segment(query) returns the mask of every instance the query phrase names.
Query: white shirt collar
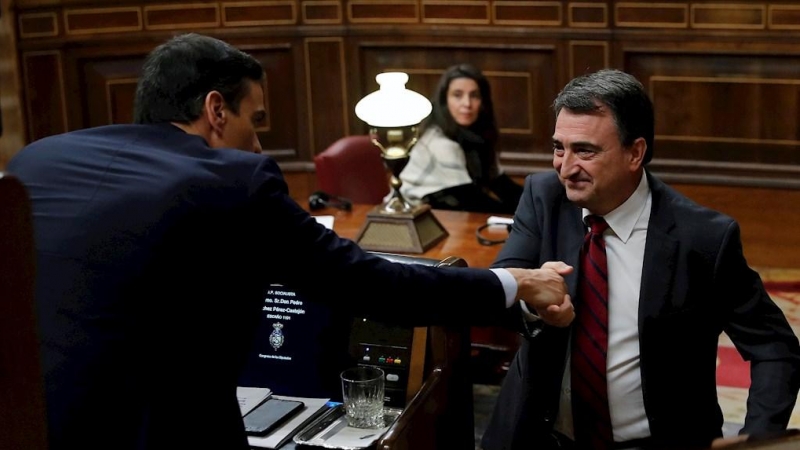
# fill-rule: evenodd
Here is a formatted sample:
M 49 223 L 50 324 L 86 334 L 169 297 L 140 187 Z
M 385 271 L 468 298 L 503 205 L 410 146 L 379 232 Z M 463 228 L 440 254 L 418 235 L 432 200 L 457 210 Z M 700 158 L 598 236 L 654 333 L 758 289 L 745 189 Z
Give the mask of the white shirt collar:
M 609 225 L 609 228 L 618 236 L 620 240 L 626 243 L 630 237 L 635 226 L 643 212 L 648 198 L 650 194 L 649 184 L 644 169 L 639 185 L 629 198 L 622 204 L 604 216 L 603 217 Z M 587 208 L 582 208 L 582 217 L 585 224 L 585 218 L 592 213 Z

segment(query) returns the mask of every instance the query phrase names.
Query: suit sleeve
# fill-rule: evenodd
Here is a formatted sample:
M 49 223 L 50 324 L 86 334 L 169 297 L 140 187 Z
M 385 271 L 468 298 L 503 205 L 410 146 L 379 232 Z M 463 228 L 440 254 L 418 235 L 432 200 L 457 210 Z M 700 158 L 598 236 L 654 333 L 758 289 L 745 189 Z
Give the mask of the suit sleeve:
M 538 268 L 542 244 L 542 235 L 541 212 L 537 210 L 542 202 L 534 195 L 536 188 L 530 176 L 526 181 L 522 196 L 514 217 L 514 222 L 508 238 L 492 265 L 494 267 L 507 267 Z
M 267 160 L 254 176 L 251 206 L 253 222 L 248 226 L 255 227 L 262 238 L 254 244 L 254 250 L 265 255 L 261 269 L 275 281 L 295 288 L 311 300 L 388 322 L 406 325 L 459 324 L 482 324 L 503 313 L 506 308 L 505 292 L 498 277 L 488 269 L 462 268 L 436 268 L 414 264 L 395 263 L 367 253 L 351 240 L 341 238 L 320 224 L 288 196 L 287 188 L 278 168 L 271 160 Z
M 758 274 L 748 267 L 743 255 L 739 228 L 736 222 L 731 222 L 726 231 L 718 258 L 715 282 L 723 300 L 731 302 L 723 328 L 745 360 L 751 363 L 751 383 L 747 405 L 747 413 L 742 433 L 759 434 L 784 430 L 788 424 L 800 385 L 800 347 L 793 331 L 781 310 L 767 294 Z

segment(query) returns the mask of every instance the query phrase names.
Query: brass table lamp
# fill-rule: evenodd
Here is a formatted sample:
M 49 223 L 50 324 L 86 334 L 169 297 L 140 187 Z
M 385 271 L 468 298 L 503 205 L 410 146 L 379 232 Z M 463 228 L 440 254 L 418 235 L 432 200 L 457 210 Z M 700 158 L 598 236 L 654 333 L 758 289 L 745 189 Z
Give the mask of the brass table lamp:
M 364 249 L 377 251 L 407 253 L 423 253 L 449 234 L 432 213 L 429 205 L 411 205 L 400 192 L 401 181 L 399 176 L 409 160 L 409 154 L 417 139 L 417 126 L 433 110 L 430 101 L 420 94 L 404 88 L 409 76 L 401 72 L 384 72 L 375 77 L 381 89 L 367 95 L 356 105 L 355 112 L 358 117 L 369 125 L 372 142 L 380 149 L 384 163 L 391 173 L 391 193 L 388 199 L 370 211 L 355 240 Z

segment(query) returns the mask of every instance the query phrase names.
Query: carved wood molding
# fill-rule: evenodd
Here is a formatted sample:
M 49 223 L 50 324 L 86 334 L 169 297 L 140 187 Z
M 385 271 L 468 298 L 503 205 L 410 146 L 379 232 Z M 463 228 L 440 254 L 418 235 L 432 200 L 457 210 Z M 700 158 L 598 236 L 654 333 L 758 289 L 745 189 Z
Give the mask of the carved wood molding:
M 491 81 L 501 135 L 500 156 L 505 169 L 515 174 L 551 169 L 550 136 L 554 122 L 549 104 L 569 78 L 609 66 L 631 72 L 647 86 L 656 106 L 656 157 L 652 167 L 670 179 L 687 182 L 800 188 L 800 128 L 795 118 L 800 116 L 800 63 L 800 2 L 695 1 L 433 0 L 170 0 L 118 0 L 113 5 L 101 0 L 21 0 L 15 6 L 21 97 L 29 140 L 75 128 L 127 121 L 139 63 L 150 48 L 175 32 L 198 31 L 225 39 L 256 56 L 267 70 L 264 88 L 270 123 L 258 131 L 267 153 L 279 160 L 283 167 L 308 167 L 314 154 L 340 136 L 364 131 L 352 112 L 356 101 L 372 89 L 375 73 L 392 68 L 409 72 L 419 91 L 429 95 L 443 70 L 452 63 L 471 62 L 479 66 Z
M 332 25 L 391 24 L 415 24 L 423 26 L 485 26 L 500 30 L 523 27 L 540 28 L 559 28 L 566 32 L 583 29 L 682 29 L 689 32 L 704 33 L 721 30 L 766 32 L 783 31 L 800 31 L 800 2 L 736 1 L 671 1 L 554 1 L 492 0 L 278 0 L 224 1 L 175 0 L 162 2 L 121 0 L 112 5 L 100 0 L 82 2 L 29 0 L 16 2 L 14 7 L 17 14 L 19 39 L 26 40 L 99 34 L 120 34 L 153 31 L 199 29 L 229 29 L 242 27 L 303 25 L 324 27 Z

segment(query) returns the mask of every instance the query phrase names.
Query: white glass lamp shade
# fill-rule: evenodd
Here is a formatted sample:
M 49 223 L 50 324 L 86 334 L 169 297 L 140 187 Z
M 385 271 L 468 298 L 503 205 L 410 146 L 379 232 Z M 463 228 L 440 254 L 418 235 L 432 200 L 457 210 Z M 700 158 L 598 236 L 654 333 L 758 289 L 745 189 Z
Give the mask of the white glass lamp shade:
M 432 109 L 430 101 L 419 93 L 406 89 L 405 85 L 408 80 L 408 74 L 401 72 L 384 72 L 376 76 L 380 89 L 367 95 L 356 104 L 355 111 L 357 117 L 373 127 L 403 127 L 416 125 L 429 115 Z

